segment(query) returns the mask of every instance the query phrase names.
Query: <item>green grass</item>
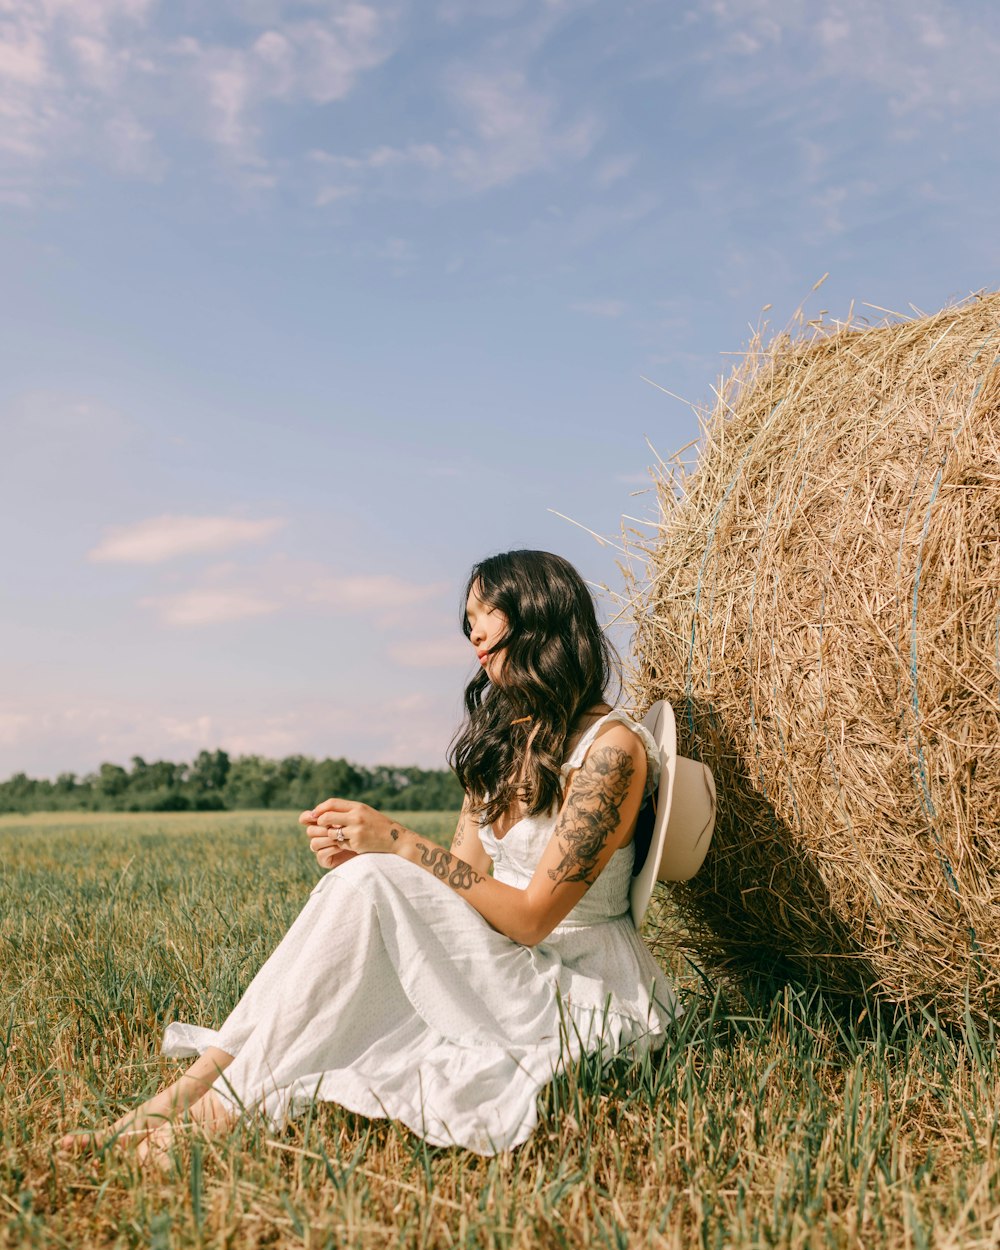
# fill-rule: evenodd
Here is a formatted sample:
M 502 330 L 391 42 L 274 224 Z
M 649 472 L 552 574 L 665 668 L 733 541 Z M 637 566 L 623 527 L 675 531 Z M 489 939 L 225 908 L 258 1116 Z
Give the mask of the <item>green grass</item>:
M 112 1118 L 178 1070 L 156 1054 L 163 1024 L 173 1018 L 220 1023 L 297 910 L 319 874 L 290 813 L 0 817 L 0 1246 L 466 1247 L 808 1247 L 967 1247 L 997 1245 L 1000 1237 L 1000 1095 L 996 1040 L 972 1029 L 948 1036 L 931 1019 L 887 1021 L 860 1011 L 851 1017 L 791 988 L 737 1000 L 661 950 L 690 1008 L 668 1048 L 643 1065 L 615 1064 L 605 1073 L 586 1060 L 544 1094 L 542 1124 L 519 1151 L 486 1161 L 458 1150 L 434 1150 L 394 1123 L 364 1120 L 326 1104 L 276 1138 L 252 1122 L 221 1142 L 185 1142 L 168 1177 L 138 1174 L 128 1154 L 62 1162 L 50 1147 L 59 1130 Z M 455 825 L 451 813 L 403 814 L 405 822 L 445 841 Z M 668 910 L 661 900 L 651 928 L 663 933 Z

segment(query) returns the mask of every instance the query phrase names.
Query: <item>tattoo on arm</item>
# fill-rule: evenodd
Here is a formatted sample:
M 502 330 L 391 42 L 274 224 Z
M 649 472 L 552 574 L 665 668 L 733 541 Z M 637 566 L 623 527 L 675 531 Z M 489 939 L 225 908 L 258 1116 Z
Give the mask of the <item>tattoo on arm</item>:
M 566 882 L 582 882 L 589 886 L 596 878 L 596 867 L 607 840 L 619 825 L 621 806 L 628 793 L 634 772 L 634 765 L 630 755 L 619 747 L 610 746 L 591 750 L 581 770 L 572 781 L 558 836 L 562 859 L 556 868 L 548 870 L 555 885 Z
M 397 841 L 401 833 L 406 831 L 405 827 L 397 823 L 393 823 L 390 827 L 390 835 L 393 841 Z
M 462 846 L 465 838 L 466 828 L 466 818 L 464 812 L 460 818 L 453 840 L 452 847 L 456 849 Z
M 431 870 L 436 878 L 445 882 L 456 890 L 466 890 L 484 879 L 472 867 L 440 847 L 432 846 L 420 842 L 416 844 L 419 851 L 421 864 Z

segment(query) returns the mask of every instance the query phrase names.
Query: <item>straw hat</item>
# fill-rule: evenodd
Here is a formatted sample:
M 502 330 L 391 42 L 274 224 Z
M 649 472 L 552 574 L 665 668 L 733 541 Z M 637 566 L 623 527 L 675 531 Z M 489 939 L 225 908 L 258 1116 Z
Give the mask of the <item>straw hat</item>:
M 636 928 L 640 926 L 656 881 L 687 881 L 700 869 L 708 849 L 715 826 L 716 796 L 714 780 L 710 769 L 700 762 L 677 755 L 675 719 L 671 705 L 665 701 L 656 701 L 642 721 L 659 748 L 661 767 L 658 789 L 644 806 L 636 832 L 636 872 L 631 883 L 630 898 L 631 912 Z M 649 847 L 640 863 L 643 846 Z

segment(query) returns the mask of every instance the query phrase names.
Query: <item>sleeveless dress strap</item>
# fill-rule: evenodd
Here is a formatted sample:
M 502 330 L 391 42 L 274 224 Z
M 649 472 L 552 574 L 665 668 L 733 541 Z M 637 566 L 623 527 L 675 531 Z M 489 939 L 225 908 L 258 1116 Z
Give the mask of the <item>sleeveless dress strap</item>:
M 655 742 L 647 729 L 641 724 L 634 721 L 620 709 L 615 708 L 598 719 L 587 729 L 561 767 L 561 772 L 564 777 L 581 766 L 600 729 L 609 723 L 618 722 L 638 735 L 644 746 L 647 758 L 647 775 L 644 790 L 644 796 L 652 793 L 658 784 L 660 771 L 660 754 Z

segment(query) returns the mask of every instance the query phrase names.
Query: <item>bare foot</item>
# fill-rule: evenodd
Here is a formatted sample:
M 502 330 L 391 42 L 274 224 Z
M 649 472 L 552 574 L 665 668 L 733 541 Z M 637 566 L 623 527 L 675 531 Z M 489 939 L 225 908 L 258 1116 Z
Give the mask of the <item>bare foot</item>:
M 57 1154 L 72 1156 L 88 1153 L 98 1153 L 107 1147 L 119 1144 L 125 1145 L 136 1142 L 147 1135 L 151 1130 L 149 1126 L 137 1128 L 128 1126 L 133 1117 L 130 1115 L 110 1126 L 89 1130 L 77 1130 L 64 1135 L 58 1141 L 56 1145 Z
M 217 1048 L 209 1047 L 181 1077 L 109 1126 L 96 1129 L 71 1132 L 60 1138 L 56 1146 L 57 1152 L 64 1155 L 75 1155 L 88 1152 L 97 1153 L 110 1146 L 134 1144 L 169 1120 L 182 1114 L 206 1094 L 212 1083 L 232 1061 L 232 1056 Z
M 210 1091 L 192 1104 L 182 1120 L 163 1123 L 157 1128 L 150 1128 L 136 1147 L 136 1159 L 141 1167 L 154 1169 L 164 1172 L 170 1169 L 173 1159 L 173 1150 L 179 1135 L 184 1134 L 206 1140 L 229 1131 L 235 1125 L 239 1114 Z
M 136 1159 L 140 1167 L 164 1173 L 170 1170 L 172 1162 L 172 1150 L 177 1132 L 176 1125 L 168 1122 L 144 1134 L 144 1138 L 136 1147 Z

